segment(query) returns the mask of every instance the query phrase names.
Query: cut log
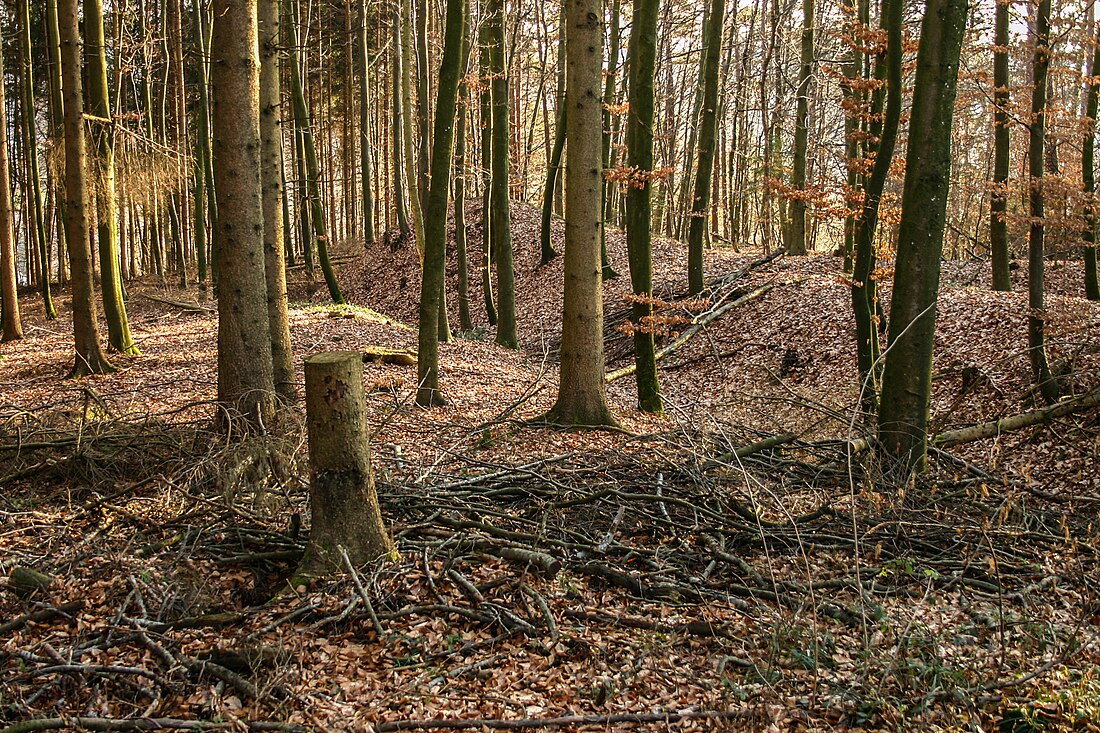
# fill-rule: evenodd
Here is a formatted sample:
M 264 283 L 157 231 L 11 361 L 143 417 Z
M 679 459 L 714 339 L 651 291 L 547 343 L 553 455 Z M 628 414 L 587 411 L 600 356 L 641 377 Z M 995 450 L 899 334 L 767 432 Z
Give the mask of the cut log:
M 47 590 L 54 584 L 55 580 L 52 576 L 45 574 L 25 566 L 15 566 L 9 574 L 8 583 L 9 588 L 17 595 L 21 597 L 28 597 L 38 592 Z
M 394 555 L 393 545 L 383 523 L 371 467 L 368 435 L 366 426 L 362 355 L 358 352 L 329 352 L 312 356 L 305 361 L 306 409 L 311 479 L 310 490 L 312 519 L 309 543 L 294 584 L 309 577 L 333 572 L 340 567 L 339 547 L 345 547 L 353 563 L 361 565 Z
M 940 433 L 933 438 L 933 446 L 944 448 L 963 443 L 990 438 L 1005 432 L 1009 432 L 1048 422 L 1076 412 L 1100 405 L 1100 389 L 1095 389 L 1078 397 L 1061 401 L 1048 407 L 1019 414 L 988 422 Z
M 406 366 L 416 366 L 418 357 L 417 352 L 412 350 L 398 349 L 394 349 L 378 346 L 366 346 L 362 352 L 362 360 L 366 363 L 382 363 Z

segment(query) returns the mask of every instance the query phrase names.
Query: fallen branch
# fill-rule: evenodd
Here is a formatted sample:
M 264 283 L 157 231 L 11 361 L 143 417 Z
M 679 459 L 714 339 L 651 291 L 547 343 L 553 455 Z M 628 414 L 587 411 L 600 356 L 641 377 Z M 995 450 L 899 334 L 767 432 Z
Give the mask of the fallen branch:
M 207 313 L 216 313 L 218 309 L 195 303 L 164 298 L 148 294 L 143 294 L 142 297 L 152 301 L 172 306 L 188 312 Z
M 1009 432 L 1052 421 L 1076 412 L 1100 405 L 1100 387 L 1078 397 L 1062 401 L 1048 407 L 958 429 L 943 432 L 935 436 L 932 441 L 935 446 L 943 448 L 993 437 L 1005 432 Z
M 37 731 L 72 729 L 81 729 L 91 731 L 138 731 L 161 730 L 191 730 L 206 731 L 237 730 L 243 721 L 233 722 L 217 722 L 168 718 L 146 718 L 57 717 L 33 719 L 16 723 L 0 730 L 0 733 L 30 733 Z M 251 731 L 282 731 L 286 733 L 302 733 L 306 730 L 304 726 L 286 723 L 270 722 L 247 722 L 247 729 Z
M 734 308 L 762 296 L 775 287 L 777 283 L 770 283 L 701 314 L 694 320 L 692 325 L 688 328 L 676 339 L 656 352 L 654 360 L 659 360 L 672 353 L 701 331 L 710 323 Z M 609 383 L 630 375 L 636 371 L 636 364 L 632 364 L 607 374 L 604 380 Z
M 0 634 L 4 634 L 18 630 L 30 622 L 39 622 L 48 621 L 58 617 L 68 616 L 81 609 L 84 605 L 83 601 L 73 601 L 62 604 L 55 608 L 49 608 L 20 616 L 10 621 L 0 625 Z
M 605 726 L 613 724 L 638 724 L 660 723 L 669 724 L 691 719 L 731 720 L 738 719 L 748 719 L 753 714 L 743 711 L 690 711 L 673 713 L 633 714 L 629 713 L 596 715 L 572 715 L 553 718 L 533 718 L 513 720 L 487 719 L 449 720 L 444 719 L 424 720 L 403 720 L 377 724 L 373 729 L 378 733 L 384 733 L 388 731 L 442 729 L 456 730 L 482 728 L 512 730 L 531 728 L 547 728 L 571 726 Z

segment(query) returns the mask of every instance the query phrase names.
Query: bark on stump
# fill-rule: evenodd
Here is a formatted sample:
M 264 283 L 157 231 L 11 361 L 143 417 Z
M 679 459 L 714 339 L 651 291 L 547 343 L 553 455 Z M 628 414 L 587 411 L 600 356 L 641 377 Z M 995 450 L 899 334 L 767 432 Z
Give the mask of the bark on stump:
M 383 523 L 370 463 L 369 440 L 365 422 L 365 403 L 362 382 L 363 368 L 362 355 L 358 352 L 332 352 L 313 355 L 305 361 L 306 404 L 311 480 L 310 492 L 312 521 L 308 548 L 297 576 L 313 576 L 330 572 L 341 566 L 338 546 L 344 547 L 353 563 L 359 565 L 394 555 L 393 545 Z

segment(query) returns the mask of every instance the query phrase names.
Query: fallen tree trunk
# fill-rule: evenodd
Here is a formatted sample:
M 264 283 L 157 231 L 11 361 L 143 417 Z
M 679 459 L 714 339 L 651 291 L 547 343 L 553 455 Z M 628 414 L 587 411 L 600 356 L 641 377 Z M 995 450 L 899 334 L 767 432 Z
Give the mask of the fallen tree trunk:
M 656 352 L 655 359 L 659 360 L 672 353 L 701 331 L 709 324 L 729 311 L 738 306 L 762 296 L 775 287 L 777 283 L 770 283 L 756 289 L 733 300 L 719 305 L 695 318 L 692 325 L 687 329 L 676 339 Z M 609 383 L 630 375 L 636 371 L 636 364 L 632 364 L 609 373 L 605 377 L 605 381 Z
M 943 432 L 933 437 L 932 442 L 935 447 L 944 448 L 960 444 L 993 437 L 1005 432 L 1009 432 L 1048 422 L 1088 408 L 1100 405 L 1100 387 L 1077 397 L 1061 401 L 1048 407 L 958 429 Z

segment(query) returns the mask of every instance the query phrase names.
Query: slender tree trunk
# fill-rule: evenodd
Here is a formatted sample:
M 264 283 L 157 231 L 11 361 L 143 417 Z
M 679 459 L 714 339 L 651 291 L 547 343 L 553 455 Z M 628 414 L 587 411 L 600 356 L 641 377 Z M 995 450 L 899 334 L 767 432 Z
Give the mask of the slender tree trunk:
M 807 229 L 807 202 L 806 198 L 809 104 L 814 62 L 814 0 L 803 0 L 803 23 L 801 41 L 800 75 L 797 93 L 795 129 L 795 142 L 792 172 L 792 187 L 795 195 L 790 204 L 790 231 L 789 252 L 793 255 L 804 255 L 808 252 L 809 235 Z
M 292 43 L 287 48 L 289 73 L 292 85 L 292 99 L 295 121 L 301 135 L 307 179 L 305 183 L 308 191 L 313 234 L 316 243 L 318 260 L 332 301 L 337 304 L 345 303 L 328 254 L 328 231 L 326 227 L 324 206 L 321 199 L 319 182 L 320 176 L 318 160 L 312 132 L 312 122 L 306 102 L 297 52 Z
M 492 77 L 492 149 L 491 226 L 492 248 L 495 259 L 499 297 L 496 343 L 507 348 L 518 348 L 516 330 L 515 291 L 509 193 L 510 172 L 509 139 L 509 79 L 505 64 L 505 42 L 503 18 L 503 0 L 488 0 L 489 58 Z
M 542 213 L 540 233 L 541 253 L 540 264 L 546 264 L 557 255 L 551 240 L 551 224 L 555 201 L 555 194 L 559 187 L 561 163 L 566 141 L 565 70 L 564 48 L 565 26 L 565 5 L 563 2 L 559 24 L 559 50 L 557 84 L 555 99 L 556 106 L 555 123 L 555 130 L 552 148 L 549 154 L 546 181 L 543 192 Z
M 425 256 L 419 313 L 417 405 L 426 406 L 444 402 L 440 389 L 438 356 L 440 305 L 445 281 L 446 247 L 450 176 L 453 154 L 454 123 L 456 112 L 466 10 L 464 0 L 447 0 L 445 39 L 438 84 L 429 194 L 426 221 Z
M 405 118 L 402 89 L 405 77 L 403 59 L 400 6 L 395 6 L 392 22 L 392 40 L 393 44 L 392 57 L 392 90 L 391 101 L 392 107 L 393 189 L 396 214 L 399 230 L 403 239 L 407 239 L 411 232 L 408 209 L 406 201 L 404 140 Z
M 993 66 L 994 78 L 994 175 L 990 214 L 990 242 L 992 261 L 993 289 L 999 291 L 1011 291 L 1007 234 L 1007 190 L 1010 167 L 1010 121 L 1008 108 L 1011 102 L 1009 88 L 1009 0 L 996 0 Z
M 7 137 L 8 129 L 7 108 L 4 84 L 0 83 L 0 320 L 2 327 L 0 338 L 4 342 L 22 339 L 23 333 L 17 288 L 16 259 L 13 225 L 14 212 L 12 206 Z M 3 54 L 0 54 L 0 80 L 4 79 Z
M 470 46 L 469 9 L 465 8 L 464 16 L 460 70 L 459 93 L 455 136 L 454 187 L 453 198 L 454 202 L 455 244 L 458 268 L 459 321 L 461 332 L 470 332 L 473 327 L 469 304 L 469 281 L 465 208 L 466 202 L 467 122 L 470 112 L 468 108 L 470 100 L 469 87 L 465 79 L 469 60 Z
M 627 243 L 633 295 L 632 316 L 639 410 L 660 414 L 664 411 L 657 374 L 652 313 L 652 278 L 651 211 L 653 181 L 644 176 L 654 166 L 653 135 L 655 99 L 654 76 L 656 59 L 658 0 L 635 0 L 628 62 L 629 74 L 629 113 L 627 125 L 628 166 L 642 173 L 644 177 L 631 185 L 627 194 Z M 718 6 L 724 0 L 716 0 Z
M 570 110 L 567 136 L 570 142 L 566 166 L 566 235 L 564 257 L 565 272 L 559 393 L 556 402 L 547 415 L 549 422 L 571 425 L 615 425 L 606 397 L 600 247 L 602 170 L 602 118 L 600 87 L 603 59 L 602 0 L 567 0 L 567 66 L 566 105 Z
M 258 27 L 260 58 L 259 93 L 260 115 L 261 172 L 264 264 L 274 387 L 278 396 L 289 403 L 297 400 L 292 345 L 288 319 L 288 304 L 284 252 L 284 229 L 281 209 L 283 200 L 281 163 L 282 153 L 281 89 L 278 56 L 281 40 L 279 0 L 258 0 Z
M 402 120 L 402 130 L 404 149 L 405 184 L 408 191 L 410 205 L 418 252 L 422 261 L 424 256 L 425 224 L 423 214 L 423 198 L 420 184 L 423 177 L 417 174 L 416 148 L 413 135 L 412 70 L 412 11 L 411 0 L 404 0 L 401 21 L 401 49 L 402 57 L 401 94 L 404 113 Z
M 620 71 L 619 66 L 621 35 L 620 23 L 621 9 L 621 0 L 611 0 L 611 23 L 609 33 L 609 50 L 603 96 L 603 122 L 602 167 L 605 172 L 612 168 L 612 117 L 611 108 L 615 103 L 617 92 L 617 82 Z M 612 191 L 605 176 L 601 185 L 601 215 L 602 219 L 600 249 L 602 277 L 606 280 L 619 277 L 609 260 L 606 241 L 606 230 L 611 214 L 609 193 Z
M 124 301 L 118 242 L 118 211 L 116 194 L 112 113 L 109 96 L 101 0 L 84 0 L 85 53 L 89 86 L 88 95 L 91 115 L 95 118 L 92 127 L 95 150 L 94 167 L 97 177 L 95 188 L 97 219 L 97 235 L 100 263 L 101 288 L 110 346 L 121 353 L 135 355 L 140 353 L 132 337 Z
M 863 406 L 869 412 L 873 412 L 877 398 L 880 348 L 877 318 L 878 298 L 873 274 L 875 262 L 875 234 L 878 224 L 880 201 L 893 157 L 901 111 L 902 21 L 901 0 L 883 0 L 881 27 L 887 31 L 887 46 L 884 60 L 878 61 L 875 77 L 885 81 L 885 89 L 876 92 L 877 100 L 873 106 L 873 116 L 878 119 L 884 95 L 886 110 L 881 123 L 876 122 L 872 127 L 872 134 L 878 141 L 874 153 L 874 163 L 871 175 L 864 187 L 864 206 L 857 231 L 852 290 L 852 300 L 856 327 L 857 357 Z
M 489 58 L 490 50 L 489 23 L 482 17 L 479 35 L 479 74 L 481 90 L 479 96 L 479 116 L 481 129 L 480 142 L 480 154 L 483 183 L 482 202 L 482 233 L 483 253 L 481 275 L 483 298 L 489 325 L 495 327 L 497 323 L 497 313 L 493 288 L 491 270 L 494 257 L 492 226 L 492 113 L 491 71 Z M 483 0 L 482 13 L 488 8 L 487 3 Z
M 210 66 L 207 57 L 209 24 L 201 2 L 193 1 L 193 11 L 200 62 L 198 66 L 199 81 L 198 128 L 196 147 L 202 150 L 197 155 L 202 161 L 207 212 L 212 234 L 209 244 L 211 276 L 215 283 L 217 278 L 216 261 L 217 239 L 216 241 L 217 199 L 214 188 L 213 159 L 210 135 L 210 108 L 208 75 Z M 205 256 L 199 255 L 199 277 L 200 287 L 205 287 L 206 275 L 204 266 Z
M 262 432 L 271 422 L 274 409 L 274 385 L 271 356 L 270 322 L 267 307 L 263 234 L 264 228 L 261 178 L 260 101 L 256 0 L 215 0 L 212 44 L 213 132 L 218 211 L 217 228 L 219 285 L 218 374 L 219 425 L 227 431 L 238 428 L 238 416 L 245 432 Z
M 31 60 L 31 42 L 29 0 L 18 0 L 20 35 L 19 56 L 21 65 L 23 124 L 26 143 L 25 147 L 32 208 L 29 212 L 30 231 L 37 246 L 37 273 L 46 316 L 50 320 L 56 319 L 57 315 L 50 288 L 50 256 L 49 245 L 46 238 L 42 207 L 42 197 L 38 158 L 37 129 L 34 119 L 34 78 Z
M 1028 343 L 1033 376 L 1044 399 L 1051 405 L 1059 399 L 1059 387 L 1050 370 L 1046 351 L 1044 290 L 1045 248 L 1044 152 L 1046 136 L 1048 77 L 1051 50 L 1050 31 L 1051 0 L 1038 0 L 1033 33 L 1035 45 L 1032 67 L 1033 71 L 1032 120 L 1029 130 L 1028 169 L 1030 178 L 1029 195 L 1030 212 L 1028 286 L 1029 294 Z
M 1083 143 L 1082 167 L 1085 196 L 1084 218 L 1085 224 L 1083 235 L 1084 244 L 1085 286 L 1087 299 L 1095 301 L 1100 299 L 1100 286 L 1097 275 L 1097 262 L 1096 239 L 1097 228 L 1095 174 L 1094 164 L 1096 124 L 1100 99 L 1100 25 L 1098 23 L 1089 72 L 1089 77 L 1086 101 L 1086 132 Z
M 703 88 L 698 151 L 698 164 L 690 216 L 688 246 L 688 269 L 689 293 L 694 295 L 702 292 L 704 285 L 704 270 L 703 257 L 707 220 L 707 211 L 710 205 L 717 124 L 719 69 L 725 9 L 725 0 L 711 0 L 708 16 L 706 41 L 701 60 Z
M 882 400 L 879 409 L 879 445 L 885 456 L 896 462 L 897 475 L 904 480 L 913 471 L 922 471 L 926 465 L 927 429 L 932 378 L 932 362 L 939 277 L 951 170 L 951 132 L 961 49 L 968 12 L 967 0 L 928 0 L 923 21 L 917 65 L 902 204 L 889 331 L 889 346 L 883 378 Z
M 422 210 L 426 209 L 429 187 L 428 175 L 430 163 L 429 152 L 432 148 L 431 137 L 429 92 L 430 72 L 428 45 L 428 17 L 431 4 L 428 0 L 417 0 L 415 44 L 417 74 L 416 78 L 417 90 L 417 122 L 419 143 L 417 147 L 417 184 Z
M 79 26 L 77 0 L 59 0 L 58 6 L 64 106 L 66 208 L 68 216 L 66 234 L 71 266 L 75 360 L 69 377 L 77 377 L 113 371 L 99 343 L 96 307 L 93 294 L 92 259 L 88 228 L 83 109 L 82 48 Z
M 367 17 L 368 0 L 359 0 L 358 33 L 358 46 L 357 50 L 360 69 L 359 92 L 359 127 L 362 224 L 364 246 L 369 247 L 375 242 L 374 197 L 373 198 L 370 128 L 370 63 L 368 50 Z

